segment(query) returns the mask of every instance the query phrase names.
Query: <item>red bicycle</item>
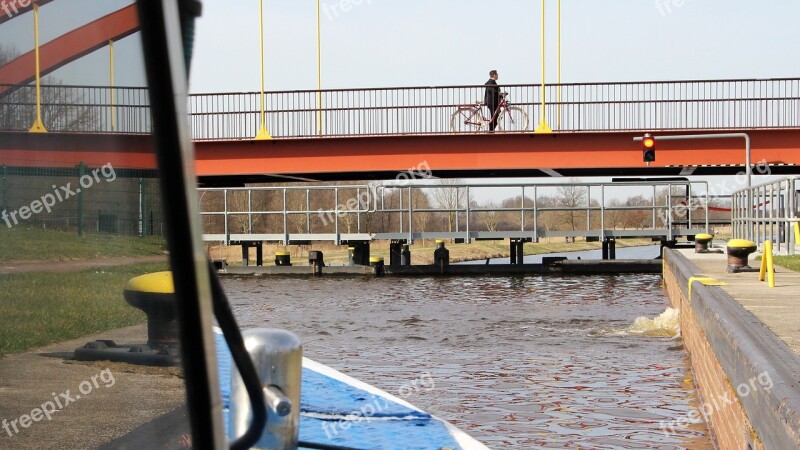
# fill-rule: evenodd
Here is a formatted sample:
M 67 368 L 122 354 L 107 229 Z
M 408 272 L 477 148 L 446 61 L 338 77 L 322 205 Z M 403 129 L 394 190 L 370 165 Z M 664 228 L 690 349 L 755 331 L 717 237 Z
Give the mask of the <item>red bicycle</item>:
M 515 106 L 510 106 L 507 100 L 508 93 L 503 91 L 498 108 L 494 112 L 489 120 L 482 114 L 484 103 L 479 101 L 472 105 L 460 105 L 451 117 L 451 130 L 454 132 L 475 132 L 480 131 L 489 124 L 491 120 L 497 119 L 497 131 L 525 131 L 528 127 L 528 114 L 522 109 Z

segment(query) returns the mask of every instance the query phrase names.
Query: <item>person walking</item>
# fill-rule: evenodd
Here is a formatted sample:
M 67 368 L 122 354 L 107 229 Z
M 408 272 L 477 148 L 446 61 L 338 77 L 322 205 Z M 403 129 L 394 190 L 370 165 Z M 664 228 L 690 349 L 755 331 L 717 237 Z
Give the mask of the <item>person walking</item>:
M 484 103 L 488 107 L 490 120 L 489 127 L 489 131 L 494 131 L 497 124 L 497 119 L 495 113 L 500 103 L 501 94 L 499 85 L 497 83 L 498 78 L 499 78 L 497 70 L 491 70 L 489 74 L 489 79 L 485 84 L 486 88 L 485 92 Z

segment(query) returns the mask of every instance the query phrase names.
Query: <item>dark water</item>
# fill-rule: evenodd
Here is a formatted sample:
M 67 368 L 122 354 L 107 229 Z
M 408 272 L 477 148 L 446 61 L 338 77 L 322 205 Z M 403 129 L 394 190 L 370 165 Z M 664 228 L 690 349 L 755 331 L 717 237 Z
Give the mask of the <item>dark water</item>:
M 638 316 L 656 317 L 664 311 L 668 303 L 656 275 L 597 277 L 563 277 L 547 276 L 463 278 L 231 279 L 224 281 L 238 319 L 244 328 L 260 326 L 287 328 L 297 334 L 304 343 L 305 355 L 373 384 L 455 424 L 492 448 L 535 449 L 539 448 L 632 449 L 712 448 L 704 422 L 665 435 L 659 423 L 683 418 L 698 405 L 681 340 L 632 334 L 624 332 Z M 421 390 L 414 380 L 427 380 Z

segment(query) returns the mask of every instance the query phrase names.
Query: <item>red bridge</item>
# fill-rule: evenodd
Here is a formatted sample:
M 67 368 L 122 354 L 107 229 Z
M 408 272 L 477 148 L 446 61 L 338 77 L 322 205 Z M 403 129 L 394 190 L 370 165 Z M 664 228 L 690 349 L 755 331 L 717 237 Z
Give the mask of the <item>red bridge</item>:
M 227 185 L 280 180 L 389 179 L 424 162 L 439 177 L 502 177 L 733 174 L 746 165 L 744 141 L 740 139 L 658 142 L 656 161 L 648 167 L 642 160 L 642 149 L 633 139 L 646 131 L 658 136 L 692 133 L 745 132 L 752 138 L 751 164 L 769 165 L 772 174 L 798 173 L 800 158 L 800 78 L 786 79 L 588 83 L 542 86 L 532 85 L 503 85 L 511 104 L 527 114 L 526 126 L 507 132 L 465 131 L 456 112 L 460 105 L 472 105 L 483 96 L 484 86 L 460 86 L 273 92 L 264 93 L 264 119 L 262 123 L 260 92 L 197 94 L 188 98 L 188 118 L 196 145 L 196 169 L 204 185 Z M 14 167 L 40 166 L 47 160 L 52 167 L 73 166 L 77 160 L 94 166 L 112 162 L 116 167 L 154 168 L 147 89 L 123 87 L 42 86 L 42 117 L 48 133 L 27 133 L 36 116 L 33 55 L 25 54 L 0 67 L 0 111 L 4 118 L 0 131 L 0 163 Z M 134 4 L 41 45 L 41 71 L 42 75 L 139 30 Z M 540 135 L 532 130 L 544 119 L 554 132 Z M 272 140 L 254 140 L 262 125 L 271 133 Z M 106 153 L 110 145 L 125 152 Z M 542 98 L 561 100 L 542 105 Z

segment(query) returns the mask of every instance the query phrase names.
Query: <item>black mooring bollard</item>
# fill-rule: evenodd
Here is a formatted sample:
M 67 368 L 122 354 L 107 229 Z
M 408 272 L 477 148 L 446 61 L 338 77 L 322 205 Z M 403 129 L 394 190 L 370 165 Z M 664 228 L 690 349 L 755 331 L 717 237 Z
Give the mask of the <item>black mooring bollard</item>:
M 280 251 L 275 253 L 275 266 L 292 266 L 291 260 L 291 256 L 289 252 Z
M 440 274 L 444 274 L 449 266 L 449 250 L 445 246 L 444 240 L 436 240 L 436 248 L 434 252 L 434 265 L 440 268 Z
M 324 260 L 324 256 L 322 251 L 309 251 L 309 263 L 312 268 L 313 275 L 322 275 L 322 269 L 325 265 Z
M 402 248 L 401 259 L 401 265 L 404 266 L 410 266 L 411 264 L 411 257 L 410 246 L 407 244 L 403 244 Z

